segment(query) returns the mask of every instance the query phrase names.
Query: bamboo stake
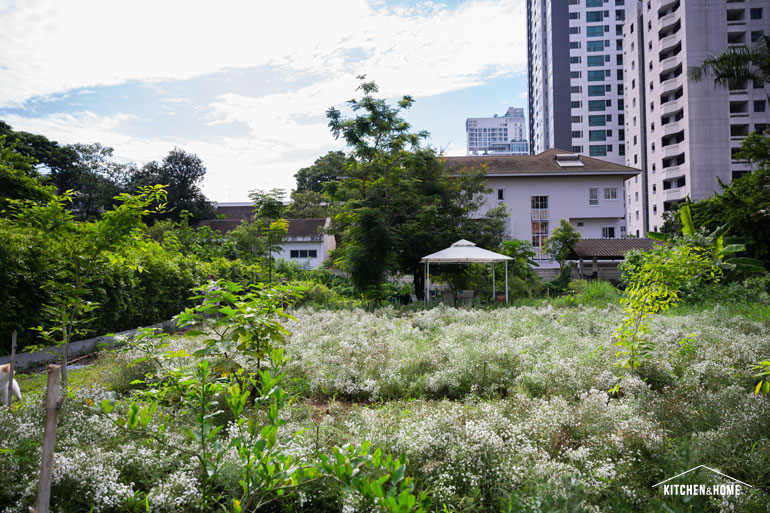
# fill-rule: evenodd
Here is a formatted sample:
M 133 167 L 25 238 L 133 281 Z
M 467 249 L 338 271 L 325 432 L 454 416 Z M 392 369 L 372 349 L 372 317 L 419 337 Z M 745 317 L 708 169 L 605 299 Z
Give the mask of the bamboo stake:
M 60 390 L 60 366 L 51 364 L 47 367 L 48 371 L 46 402 L 46 412 L 45 431 L 41 462 L 40 479 L 35 507 L 33 511 L 37 513 L 48 513 L 50 502 L 50 491 L 54 458 L 54 451 L 56 435 L 57 417 L 61 405 Z
M 7 405 L 10 411 L 12 405 L 13 397 L 13 384 L 14 374 L 15 356 L 17 341 L 17 332 L 15 329 L 12 334 L 11 355 L 9 367 L 9 375 L 7 391 Z

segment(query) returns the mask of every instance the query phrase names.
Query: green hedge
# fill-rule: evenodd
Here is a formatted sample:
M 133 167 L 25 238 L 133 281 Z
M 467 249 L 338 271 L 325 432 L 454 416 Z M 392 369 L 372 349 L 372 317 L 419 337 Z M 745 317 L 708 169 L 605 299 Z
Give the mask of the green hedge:
M 207 274 L 245 284 L 258 282 L 261 278 L 261 267 L 256 264 L 247 264 L 238 260 L 217 259 L 208 262 L 163 249 L 158 243 L 148 242 L 122 256 L 129 262 L 141 268 L 141 273 L 131 269 L 127 265 L 114 262 L 104 263 L 98 273 L 98 277 L 92 285 L 92 300 L 102 305 L 95 311 L 96 319 L 87 327 L 95 334 L 103 334 L 155 323 L 171 318 L 191 304 L 192 289 L 205 281 Z M 19 229 L 6 220 L 0 219 L 0 296 L 3 306 L 0 310 L 0 354 L 8 354 L 10 350 L 11 331 L 18 330 L 19 350 L 41 341 L 30 328 L 45 323 L 40 307 L 50 299 L 42 285 L 57 274 L 59 263 L 52 249 L 46 247 L 34 232 Z

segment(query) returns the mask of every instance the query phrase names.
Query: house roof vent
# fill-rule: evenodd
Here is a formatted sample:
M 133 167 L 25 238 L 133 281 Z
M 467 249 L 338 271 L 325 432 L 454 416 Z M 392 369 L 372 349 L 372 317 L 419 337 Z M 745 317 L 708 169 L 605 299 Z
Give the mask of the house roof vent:
M 564 154 L 556 154 L 554 158 L 561 167 L 583 167 L 584 165 L 579 159 L 579 155 L 572 153 L 566 153 Z

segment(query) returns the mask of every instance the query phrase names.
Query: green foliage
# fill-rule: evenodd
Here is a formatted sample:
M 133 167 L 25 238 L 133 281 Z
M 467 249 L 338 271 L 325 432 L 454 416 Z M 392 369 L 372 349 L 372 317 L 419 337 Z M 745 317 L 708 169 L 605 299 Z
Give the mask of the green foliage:
M 132 189 L 139 186 L 164 185 L 166 190 L 166 209 L 148 214 L 148 220 L 149 224 L 161 219 L 181 220 L 185 211 L 190 214 L 189 220 L 190 224 L 195 225 L 201 220 L 214 218 L 216 214 L 214 206 L 205 196 L 199 187 L 206 173 L 206 168 L 200 158 L 179 148 L 174 148 L 161 162 L 153 161 L 146 164 L 140 169 L 133 170 L 128 178 L 128 188 Z
M 620 266 L 626 286 L 621 302 L 625 318 L 614 334 L 619 351 L 617 356 L 622 357 L 618 365 L 634 370 L 652 354 L 654 347 L 646 322 L 647 317 L 665 311 L 681 302 L 681 293 L 683 289 L 689 289 L 704 281 L 716 281 L 721 274 L 720 268 L 715 265 L 708 251 L 700 247 L 682 243 L 675 245 L 660 245 L 647 252 L 632 252 Z
M 764 34 L 750 46 L 745 45 L 731 46 L 722 54 L 705 59 L 700 66 L 688 68 L 688 78 L 693 81 L 700 81 L 708 77 L 713 77 L 714 83 L 718 86 L 732 90 L 745 89 L 748 82 L 757 82 L 761 84 L 766 84 L 770 82 L 770 36 Z
M 765 394 L 770 394 L 770 360 L 764 360 L 758 363 L 760 364 L 754 366 L 754 369 L 759 372 L 754 376 L 757 377 L 762 378 L 757 384 L 754 393 L 758 394 L 760 391 Z
M 282 218 L 284 211 L 283 199 L 285 195 L 285 191 L 281 189 L 274 189 L 270 191 L 252 190 L 249 195 L 254 204 L 255 224 L 258 229 L 259 242 L 257 246 L 261 249 L 262 256 L 268 263 L 268 283 L 272 283 L 274 252 L 281 252 L 281 246 L 288 233 L 288 221 Z M 253 236 L 253 228 L 243 227 L 244 235 L 248 234 Z M 253 237 L 244 237 L 243 240 L 254 240 Z
M 413 133 L 410 126 L 402 117 L 402 111 L 411 107 L 414 99 L 405 95 L 395 107 L 372 95 L 377 92 L 376 84 L 362 81 L 363 98 L 349 101 L 348 106 L 357 115 L 346 119 L 336 107 L 328 109 L 329 126 L 336 138 L 344 138 L 351 153 L 346 165 L 345 178 L 327 185 L 327 192 L 335 202 L 331 210 L 334 217 L 333 232 L 341 240 L 335 258 L 339 265 L 350 272 L 358 292 L 370 298 L 380 298 L 386 274 L 398 271 L 413 274 L 416 295 L 421 298 L 424 290 L 423 271 L 419 261 L 425 254 L 437 251 L 462 238 L 472 240 L 480 246 L 495 247 L 500 243 L 504 229 L 505 210 L 493 209 L 484 220 L 471 219 L 482 205 L 483 193 L 487 191 L 483 170 L 471 171 L 463 170 L 449 175 L 433 149 L 420 147 L 420 141 L 428 135 L 424 132 Z
M 335 181 L 345 175 L 347 158 L 343 151 L 330 151 L 325 155 L 316 159 L 313 165 L 299 170 L 295 175 L 297 185 L 296 192 L 301 193 L 306 193 L 313 192 L 318 194 L 324 192 L 324 188 L 327 183 Z
M 770 208 L 770 136 L 753 133 L 742 142 L 741 151 L 737 157 L 746 160 L 754 166 L 754 170 L 728 184 L 722 184 L 722 191 L 707 199 L 693 202 L 688 204 L 694 226 L 713 232 L 723 227 L 729 227 L 729 235 L 742 240 L 746 247 L 745 256 L 762 261 L 766 269 L 770 260 L 770 224 L 767 219 Z M 673 220 L 679 224 L 678 216 Z M 673 231 L 673 226 L 667 231 Z M 669 225 L 675 224 L 669 221 Z
M 47 201 L 51 196 L 51 187 L 47 187 L 42 184 L 39 176 L 33 167 L 34 159 L 18 153 L 14 144 L 6 144 L 6 135 L 1 135 L 0 140 L 0 216 L 4 216 L 9 200 L 20 200 Z
M 562 271 L 565 269 L 566 263 L 573 251 L 574 246 L 580 239 L 580 233 L 576 231 L 568 221 L 564 219 L 560 219 L 559 225 L 551 234 L 548 238 L 544 246 L 544 250 L 553 260 L 557 261 Z

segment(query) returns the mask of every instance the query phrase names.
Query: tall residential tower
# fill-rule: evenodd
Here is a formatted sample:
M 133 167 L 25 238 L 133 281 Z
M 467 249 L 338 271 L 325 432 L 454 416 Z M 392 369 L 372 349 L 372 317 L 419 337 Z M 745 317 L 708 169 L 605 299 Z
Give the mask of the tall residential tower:
M 643 236 L 649 230 L 657 231 L 662 227 L 664 212 L 686 198 L 703 199 L 722 189 L 719 182 L 727 183 L 751 169 L 746 161 L 736 160 L 735 155 L 743 139 L 755 130 L 763 132 L 770 121 L 770 108 L 766 99 L 770 89 L 766 84 L 748 83 L 739 90 L 728 90 L 714 86 L 712 76 L 696 83 L 687 79 L 687 68 L 699 65 L 708 57 L 720 54 L 732 46 L 749 45 L 763 34 L 770 34 L 770 2 L 762 0 L 644 0 L 633 5 L 625 23 L 623 44 L 627 165 L 642 169 L 642 173 L 626 183 L 627 226 L 629 235 Z
M 467 155 L 529 155 L 527 137 L 524 109 L 510 107 L 504 115 L 485 118 L 467 118 L 466 123 Z
M 533 153 L 537 154 L 551 148 L 558 148 L 625 164 L 623 84 L 623 25 L 628 7 L 624 0 L 527 0 L 528 58 L 528 82 L 530 129 L 530 142 Z

